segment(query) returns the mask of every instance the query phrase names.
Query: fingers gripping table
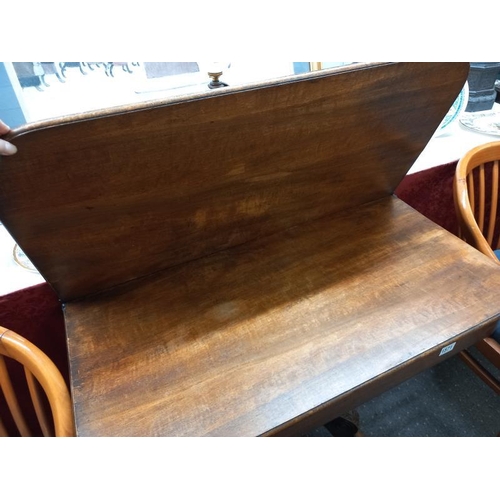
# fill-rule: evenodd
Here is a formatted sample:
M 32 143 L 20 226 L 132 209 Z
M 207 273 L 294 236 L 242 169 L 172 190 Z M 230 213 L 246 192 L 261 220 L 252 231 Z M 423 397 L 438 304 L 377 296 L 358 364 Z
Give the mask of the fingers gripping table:
M 60 297 L 64 306 L 77 434 L 81 436 L 213 436 L 295 435 L 323 423 L 487 336 L 499 318 L 500 300 L 492 291 L 500 286 L 500 272 L 494 263 L 402 202 L 392 194 L 449 109 L 469 73 L 467 64 L 402 63 L 361 65 L 278 80 L 251 87 L 228 88 L 174 101 L 159 101 L 30 125 L 12 132 L 19 154 L 2 160 L 0 171 L 0 219 Z

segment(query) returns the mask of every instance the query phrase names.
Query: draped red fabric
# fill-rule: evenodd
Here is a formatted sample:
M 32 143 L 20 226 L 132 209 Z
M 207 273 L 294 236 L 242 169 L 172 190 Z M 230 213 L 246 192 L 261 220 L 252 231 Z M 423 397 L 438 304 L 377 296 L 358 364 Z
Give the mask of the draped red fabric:
M 453 234 L 458 235 L 458 223 L 456 218 L 453 197 L 453 179 L 458 161 L 434 167 L 423 171 L 408 175 L 404 178 L 397 188 L 395 194 L 402 200 L 419 212 L 428 218 Z

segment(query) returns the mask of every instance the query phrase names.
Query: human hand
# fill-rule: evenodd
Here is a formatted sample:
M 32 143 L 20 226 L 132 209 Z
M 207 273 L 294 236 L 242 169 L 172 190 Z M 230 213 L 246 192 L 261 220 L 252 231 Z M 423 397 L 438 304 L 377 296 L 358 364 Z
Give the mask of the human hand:
M 7 141 L 3 140 L 0 138 L 0 155 L 12 155 L 16 153 L 18 149 L 14 145 Z M 10 131 L 10 127 L 0 120 L 0 137 L 8 133 Z

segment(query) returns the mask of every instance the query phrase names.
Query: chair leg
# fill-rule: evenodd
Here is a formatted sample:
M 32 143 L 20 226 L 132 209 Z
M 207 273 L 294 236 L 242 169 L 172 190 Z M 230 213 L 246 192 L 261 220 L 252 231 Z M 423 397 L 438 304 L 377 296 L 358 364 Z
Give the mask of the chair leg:
M 342 417 L 338 417 L 323 426 L 331 433 L 333 437 L 354 437 L 359 435 L 359 431 L 357 426 L 352 422 Z
M 498 343 L 494 338 L 488 337 L 475 344 L 475 346 L 480 353 L 491 363 L 495 366 L 500 367 L 500 349 Z
M 465 350 L 459 353 L 461 358 L 469 368 L 491 388 L 498 394 L 500 394 L 500 382 L 478 361 Z

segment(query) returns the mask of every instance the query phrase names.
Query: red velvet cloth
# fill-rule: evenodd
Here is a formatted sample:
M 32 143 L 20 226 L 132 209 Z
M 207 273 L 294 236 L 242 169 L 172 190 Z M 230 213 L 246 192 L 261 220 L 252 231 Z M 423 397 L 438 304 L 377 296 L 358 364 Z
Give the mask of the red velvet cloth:
M 453 234 L 458 235 L 458 222 L 455 213 L 453 194 L 453 179 L 458 161 L 450 163 L 435 167 L 406 176 L 397 188 L 395 194 L 401 199 L 428 218 Z
M 47 283 L 42 283 L 0 297 L 0 325 L 16 332 L 29 340 L 47 354 L 58 367 L 66 381 L 69 382 L 69 374 L 65 332 L 62 308 L 57 295 Z M 9 363 L 8 366 L 13 385 L 21 387 L 19 401 L 21 407 L 28 417 L 28 424 L 36 436 L 41 434 L 30 400 L 23 371 L 17 363 Z M 15 428 L 10 417 L 3 395 L 0 390 L 0 415 L 11 435 L 16 435 Z

